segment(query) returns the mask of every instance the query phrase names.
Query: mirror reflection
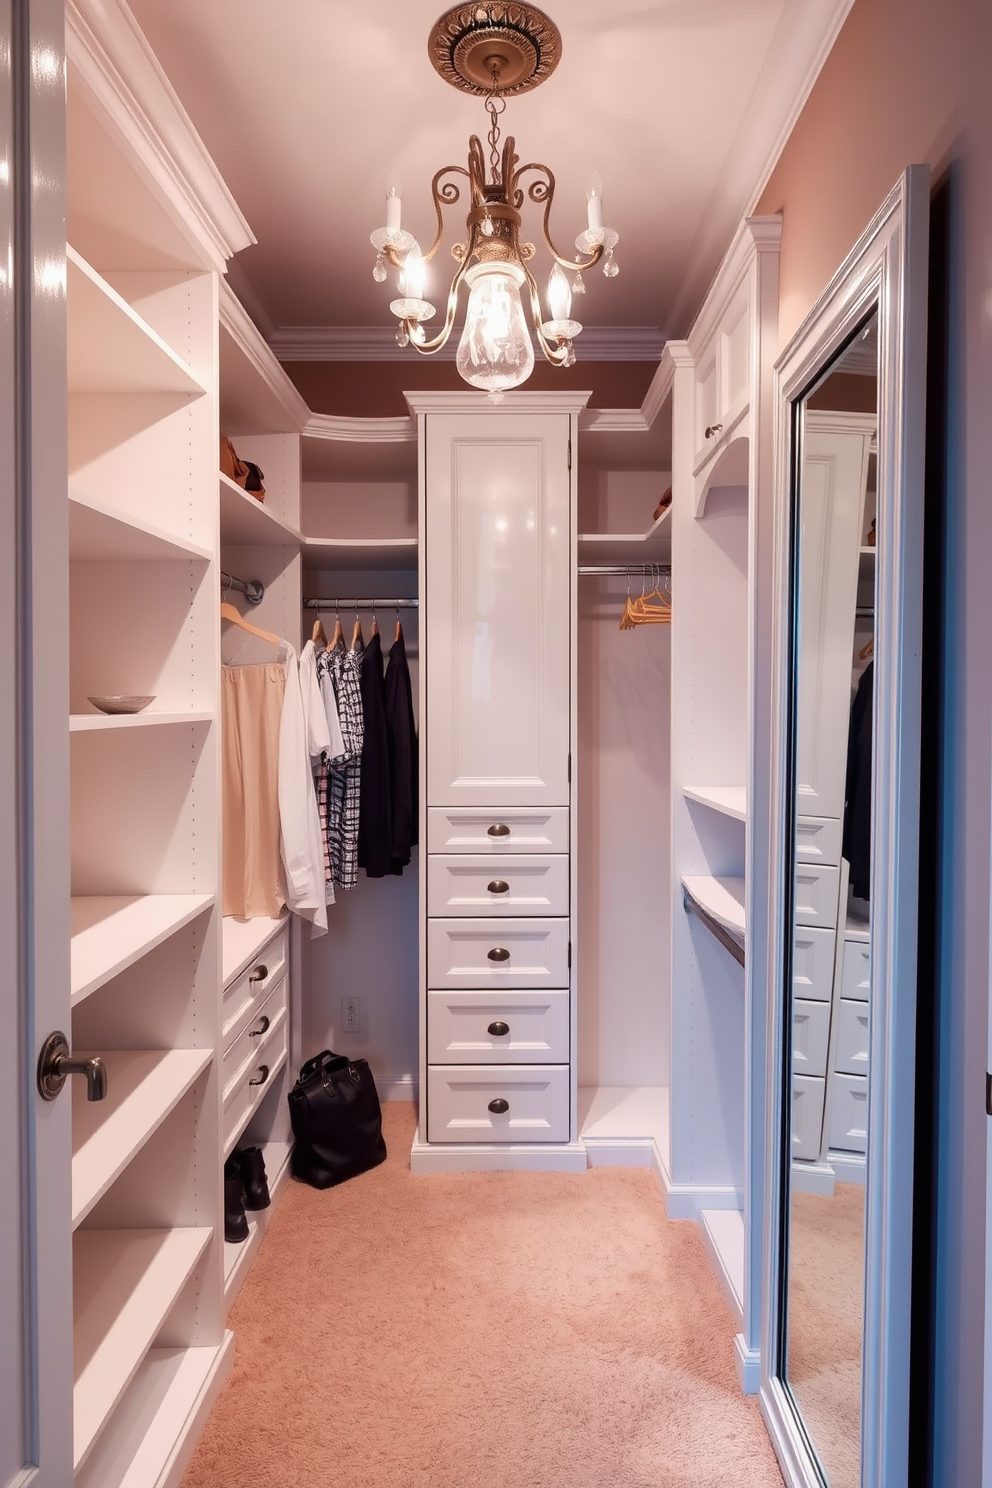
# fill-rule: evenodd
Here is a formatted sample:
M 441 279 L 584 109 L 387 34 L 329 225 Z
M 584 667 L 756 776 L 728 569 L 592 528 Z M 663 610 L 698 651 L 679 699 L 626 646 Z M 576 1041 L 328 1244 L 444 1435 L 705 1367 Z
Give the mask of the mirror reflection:
M 857 1488 L 860 1483 L 860 1426 L 865 1268 L 865 1210 L 871 921 L 872 721 L 873 717 L 877 432 L 877 315 L 870 317 L 794 411 L 799 460 L 795 493 L 794 626 L 795 847 L 792 908 L 791 1069 L 792 1106 L 786 1325 L 786 1378 L 827 1482 L 831 1488 Z

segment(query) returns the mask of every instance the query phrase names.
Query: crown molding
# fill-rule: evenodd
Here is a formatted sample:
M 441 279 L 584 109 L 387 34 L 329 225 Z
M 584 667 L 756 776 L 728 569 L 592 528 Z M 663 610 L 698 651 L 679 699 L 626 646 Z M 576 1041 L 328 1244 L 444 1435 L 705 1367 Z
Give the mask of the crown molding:
M 330 441 L 392 443 L 417 441 L 417 430 L 414 418 L 409 416 L 382 418 L 364 418 L 310 413 L 303 431 L 304 438 Z
M 507 391 L 498 406 L 494 406 L 488 393 L 474 390 L 441 392 L 421 390 L 404 392 L 404 398 L 414 414 L 485 412 L 496 413 L 557 413 L 580 414 L 592 393 L 588 391 L 530 391 L 524 388 Z
M 270 338 L 271 348 L 281 362 L 327 362 L 410 361 L 411 352 L 396 345 L 395 329 L 387 324 L 369 327 L 357 326 L 285 326 L 277 328 Z M 665 345 L 660 329 L 644 326 L 586 327 L 577 343 L 581 358 L 593 362 L 618 361 L 658 361 Z M 451 337 L 444 349 L 434 355 L 442 360 L 455 360 L 458 339 Z
M 123 153 L 134 161 L 142 175 L 153 185 L 204 254 L 205 261 L 222 273 L 233 254 L 257 241 L 150 46 L 123 0 L 66 0 L 66 51 L 69 64 L 115 135 Z
M 729 302 L 746 276 L 756 255 L 779 251 L 782 231 L 782 216 L 776 215 L 752 216 L 741 222 L 708 290 L 702 305 L 689 333 L 688 342 L 694 355 L 709 343 Z
M 219 282 L 219 316 L 220 324 L 262 383 L 286 414 L 288 428 L 303 430 L 311 418 L 309 407 L 273 353 L 249 314 L 227 281 L 222 278 Z

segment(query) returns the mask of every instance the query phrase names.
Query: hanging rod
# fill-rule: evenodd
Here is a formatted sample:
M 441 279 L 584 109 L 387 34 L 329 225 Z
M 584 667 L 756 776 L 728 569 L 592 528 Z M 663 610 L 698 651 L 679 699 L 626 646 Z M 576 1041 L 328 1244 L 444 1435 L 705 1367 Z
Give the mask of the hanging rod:
M 244 580 L 236 577 L 225 571 L 221 570 L 220 575 L 221 585 L 224 590 L 233 589 L 243 594 L 251 605 L 258 605 L 264 597 L 264 585 L 258 580 Z
M 357 609 L 388 609 L 417 608 L 419 604 L 418 598 L 335 598 L 304 598 L 302 604 L 304 609 L 328 612 L 338 609 L 352 610 Z
M 635 563 L 626 565 L 579 565 L 576 570 L 579 576 L 589 575 L 598 576 L 660 576 L 671 575 L 673 567 L 669 564 L 645 563 Z

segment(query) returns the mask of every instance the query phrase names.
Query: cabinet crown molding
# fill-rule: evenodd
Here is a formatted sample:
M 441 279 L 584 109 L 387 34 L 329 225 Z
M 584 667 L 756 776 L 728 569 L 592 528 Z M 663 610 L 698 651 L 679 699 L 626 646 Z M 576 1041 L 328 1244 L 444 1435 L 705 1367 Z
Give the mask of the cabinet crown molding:
M 729 303 L 759 256 L 768 255 L 777 256 L 780 249 L 782 229 L 782 214 L 747 217 L 742 221 L 722 261 L 688 337 L 687 343 L 694 358 L 708 345 Z
M 286 413 L 288 429 L 303 431 L 311 417 L 310 409 L 274 354 L 260 331 L 226 279 L 220 279 L 219 284 L 219 316 L 220 324 L 261 381 Z
M 585 408 L 592 391 L 513 391 L 506 393 L 500 405 L 493 405 L 488 394 L 480 391 L 450 392 L 432 392 L 419 390 L 403 392 L 407 403 L 414 414 L 440 413 L 557 413 L 578 414 Z

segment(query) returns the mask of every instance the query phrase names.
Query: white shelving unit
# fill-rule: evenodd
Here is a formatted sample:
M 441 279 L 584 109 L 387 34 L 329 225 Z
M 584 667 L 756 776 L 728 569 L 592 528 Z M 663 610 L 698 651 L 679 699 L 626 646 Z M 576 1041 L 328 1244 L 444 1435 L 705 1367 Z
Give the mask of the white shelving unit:
M 300 531 L 252 495 L 243 490 L 225 474 L 219 472 L 220 492 L 220 516 L 223 541 L 227 544 L 242 546 L 298 546 L 302 540 Z
M 247 1212 L 249 1234 L 245 1241 L 237 1243 L 226 1242 L 224 1248 L 225 1270 L 225 1296 L 228 1307 L 237 1295 L 267 1230 L 279 1191 L 288 1174 L 292 1143 L 272 1140 L 261 1144 L 271 1202 L 267 1209 Z
M 742 822 L 747 821 L 747 791 L 745 786 L 704 786 L 683 785 L 682 794 L 686 799 L 703 805 L 721 814 Z
M 73 1004 L 80 1002 L 200 915 L 214 903 L 213 894 L 162 894 L 74 897 L 71 906 L 71 992 Z
M 704 1238 L 719 1280 L 724 1297 L 738 1327 L 743 1327 L 745 1233 L 743 1212 L 736 1209 L 703 1210 L 699 1216 Z
M 418 542 L 416 537 L 381 538 L 342 538 L 338 539 L 309 537 L 305 539 L 304 566 L 309 571 L 329 570 L 346 572 L 376 570 L 415 570 L 417 565 Z
M 196 559 L 207 563 L 212 557 L 211 551 L 198 543 L 184 540 L 95 496 L 69 489 L 69 560 L 110 560 L 123 561 Z
M 99 712 L 70 715 L 69 726 L 71 733 L 105 730 L 127 730 L 175 725 L 204 724 L 211 722 L 213 717 L 210 712 L 191 710 L 187 712 L 157 712 L 148 710 L 132 715 L 107 715 Z
M 667 562 L 669 557 L 672 507 L 670 506 L 643 532 L 615 533 L 580 533 L 577 540 L 579 562 L 592 564 L 659 563 Z

